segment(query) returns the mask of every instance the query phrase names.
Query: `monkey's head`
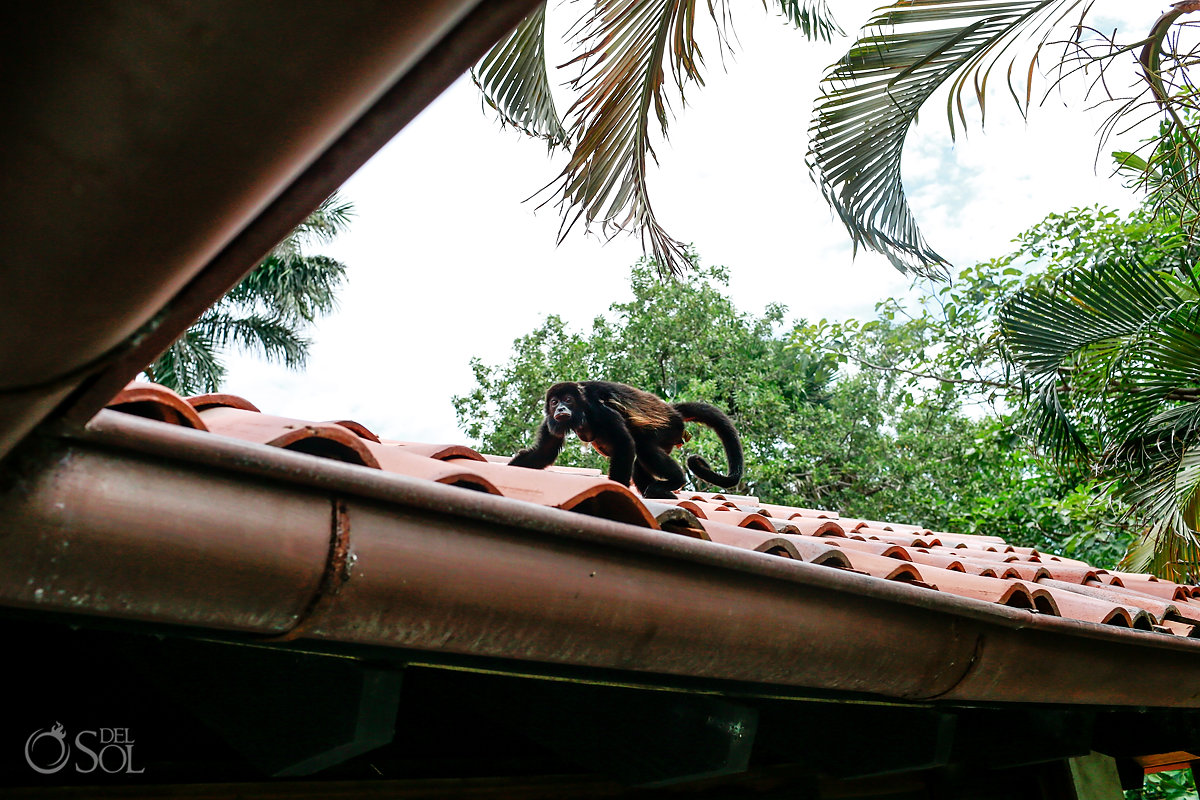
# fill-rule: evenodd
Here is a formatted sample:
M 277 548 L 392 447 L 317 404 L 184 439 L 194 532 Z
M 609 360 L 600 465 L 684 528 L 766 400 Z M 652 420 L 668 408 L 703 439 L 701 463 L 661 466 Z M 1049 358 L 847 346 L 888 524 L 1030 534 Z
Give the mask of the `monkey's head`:
M 569 430 L 575 430 L 585 442 L 584 431 L 588 430 L 585 412 L 586 400 L 581 386 L 577 383 L 565 382 L 553 385 L 547 392 L 545 403 L 546 422 L 552 433 L 563 437 Z

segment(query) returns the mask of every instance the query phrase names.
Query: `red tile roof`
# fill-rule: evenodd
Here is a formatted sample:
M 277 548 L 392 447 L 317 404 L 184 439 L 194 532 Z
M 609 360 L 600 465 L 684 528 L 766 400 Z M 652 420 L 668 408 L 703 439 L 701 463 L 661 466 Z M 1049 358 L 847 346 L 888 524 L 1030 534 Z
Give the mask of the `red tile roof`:
M 484 658 L 483 666 L 558 675 L 564 670 L 616 670 L 624 681 L 657 681 L 653 676 L 757 683 L 775 692 L 833 692 L 916 700 L 1200 707 L 1198 588 L 1090 567 L 1078 561 L 1009 545 L 999 538 L 930 531 L 904 523 L 844 518 L 832 512 L 767 504 L 744 495 L 682 492 L 671 502 L 647 501 L 590 469 L 523 470 L 462 446 L 393 442 L 351 421 L 294 420 L 263 414 L 238 397 L 214 396 L 184 400 L 159 387 L 136 384 L 113 400 L 111 409 L 32 452 L 19 490 L 0 495 L 0 511 L 13 531 L 0 564 L 0 607 L 206 629 L 206 635 L 305 640 L 305 647 L 390 648 L 403 657 L 443 664 Z
M 1091 623 L 1152 631 L 1165 636 L 1191 636 L 1200 616 L 1200 587 L 1179 585 L 1147 575 L 1112 572 L 1064 557 L 1013 546 L 996 537 L 932 531 L 904 523 L 849 519 L 833 511 L 764 504 L 754 497 L 715 493 L 679 492 L 677 500 L 646 504 L 631 490 L 607 480 L 596 470 L 553 467 L 544 471 L 507 467 L 505 456 L 484 455 L 464 446 L 389 441 L 353 421 L 315 422 L 261 414 L 252 403 L 233 395 L 205 395 L 185 400 L 164 387 L 136 382 L 111 401 L 110 408 L 235 438 L 331 458 L 386 471 L 652 528 L 661 527 L 650 507 L 676 506 L 691 512 L 701 529 L 692 534 L 718 547 L 739 548 L 865 574 L 881 580 L 914 583 L 944 593 Z

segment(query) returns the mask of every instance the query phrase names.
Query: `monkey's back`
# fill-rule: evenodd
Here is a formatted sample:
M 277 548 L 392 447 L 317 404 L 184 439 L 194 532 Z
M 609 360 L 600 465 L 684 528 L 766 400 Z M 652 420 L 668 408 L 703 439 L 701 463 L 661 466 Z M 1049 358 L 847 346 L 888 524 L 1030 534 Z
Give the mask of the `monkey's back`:
M 682 435 L 683 419 L 673 407 L 657 396 L 626 384 L 606 381 L 591 381 L 583 383 L 589 393 L 593 394 L 597 399 L 622 414 L 632 423 L 642 428 L 666 431 L 679 431 Z

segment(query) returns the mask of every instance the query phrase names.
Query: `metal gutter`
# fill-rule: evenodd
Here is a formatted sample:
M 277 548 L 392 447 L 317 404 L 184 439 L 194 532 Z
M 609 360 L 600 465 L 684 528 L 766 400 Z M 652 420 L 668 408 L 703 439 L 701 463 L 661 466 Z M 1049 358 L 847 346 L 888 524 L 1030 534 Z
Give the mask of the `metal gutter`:
M 920 699 L 1200 707 L 1200 641 L 1046 616 L 849 572 L 248 443 L 112 412 L 103 412 L 77 437 L 56 442 L 52 454 L 1 496 L 0 605 L 32 611 L 63 612 L 247 633 L 469 656 Z

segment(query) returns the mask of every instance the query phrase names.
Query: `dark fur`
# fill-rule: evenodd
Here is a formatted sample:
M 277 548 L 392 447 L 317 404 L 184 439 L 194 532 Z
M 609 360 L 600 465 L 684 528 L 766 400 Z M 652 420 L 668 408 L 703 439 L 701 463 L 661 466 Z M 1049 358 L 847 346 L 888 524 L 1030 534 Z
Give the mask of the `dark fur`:
M 627 486 L 632 480 L 644 497 L 666 498 L 685 484 L 686 477 L 681 467 L 670 456 L 670 452 L 691 438 L 683 426 L 686 421 L 699 422 L 713 429 L 723 443 L 730 470 L 729 476 L 716 473 L 704 459 L 697 455 L 687 457 L 688 468 L 699 478 L 723 488 L 730 488 L 741 482 L 744 466 L 740 439 L 730 419 L 718 409 L 705 403 L 691 402 L 670 405 L 654 395 L 624 384 L 601 381 L 557 383 L 547 391 L 544 409 L 545 416 L 532 447 L 521 450 L 509 463 L 513 466 L 542 469 L 554 463 L 561 449 L 566 434 L 571 431 L 610 459 L 609 478 Z

